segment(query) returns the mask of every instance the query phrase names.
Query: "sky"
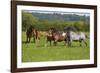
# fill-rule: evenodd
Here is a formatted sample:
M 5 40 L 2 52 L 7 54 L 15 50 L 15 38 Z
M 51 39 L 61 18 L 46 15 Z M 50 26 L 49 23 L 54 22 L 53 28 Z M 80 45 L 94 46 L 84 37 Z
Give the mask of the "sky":
M 50 14 L 54 14 L 55 13 L 64 15 L 62 14 L 74 14 L 82 16 L 86 15 L 84 16 L 90 16 L 90 13 L 86 13 L 80 12 L 82 13 L 78 12 L 68 12 L 56 11 L 50 11 L 38 10 L 23 10 L 24 12 L 33 13 L 37 13 Z

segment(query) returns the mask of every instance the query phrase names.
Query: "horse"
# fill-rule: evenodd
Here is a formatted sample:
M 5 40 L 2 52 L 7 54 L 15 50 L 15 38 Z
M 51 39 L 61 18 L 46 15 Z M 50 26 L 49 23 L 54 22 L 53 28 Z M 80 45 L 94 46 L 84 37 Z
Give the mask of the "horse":
M 81 44 L 79 45 L 82 46 L 82 41 L 87 47 L 87 42 L 86 41 L 87 35 L 86 37 L 85 33 L 81 32 L 76 33 L 72 31 L 67 31 L 66 34 L 67 35 L 66 38 L 68 46 L 71 46 L 71 44 L 73 41 L 77 41 Z
M 32 35 L 34 43 L 36 43 L 36 40 L 40 40 L 40 32 L 38 30 L 33 28 L 32 31 Z
M 65 36 L 67 35 L 63 32 L 59 32 L 61 31 L 57 32 L 56 32 L 52 34 L 54 39 L 54 45 L 57 45 L 57 41 L 58 42 L 66 41 Z
M 35 27 L 31 26 L 27 29 L 26 34 L 26 43 L 30 43 L 30 42 L 32 35 L 32 29 Z
M 52 34 L 52 30 L 49 30 L 46 34 L 46 38 L 47 44 L 49 41 L 51 46 L 51 42 L 55 39 L 54 38 Z
M 67 35 L 63 32 L 58 31 L 54 28 L 52 28 L 48 31 L 47 36 L 47 44 L 49 40 L 51 46 L 52 40 L 55 46 L 56 44 L 57 46 L 57 42 L 65 41 L 65 36 Z
M 40 40 L 39 31 L 32 26 L 31 26 L 27 29 L 26 34 L 26 43 L 30 43 L 31 38 L 33 37 L 33 41 L 35 44 L 36 40 Z

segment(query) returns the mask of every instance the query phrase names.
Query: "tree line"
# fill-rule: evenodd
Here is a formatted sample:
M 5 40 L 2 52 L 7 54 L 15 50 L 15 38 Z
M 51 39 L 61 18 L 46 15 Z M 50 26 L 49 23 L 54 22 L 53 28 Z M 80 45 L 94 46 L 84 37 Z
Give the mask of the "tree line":
M 37 29 L 42 31 L 46 31 L 50 28 L 52 28 L 52 27 L 57 29 L 61 31 L 66 27 L 71 26 L 76 28 L 77 30 L 82 31 L 89 31 L 90 27 L 89 29 L 90 25 L 88 22 L 87 22 L 83 20 L 75 21 L 67 21 L 59 20 L 55 20 L 51 21 L 47 19 L 39 20 L 39 18 L 33 15 L 31 14 L 33 13 L 23 12 L 22 13 L 22 31 L 26 31 L 30 26 L 31 25 L 35 27 Z

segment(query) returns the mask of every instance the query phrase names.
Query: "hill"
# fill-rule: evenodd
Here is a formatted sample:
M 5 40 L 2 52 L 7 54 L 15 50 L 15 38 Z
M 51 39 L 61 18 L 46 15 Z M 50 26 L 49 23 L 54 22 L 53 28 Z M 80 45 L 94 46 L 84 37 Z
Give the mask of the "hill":
M 55 13 L 51 14 L 39 13 L 32 13 L 32 15 L 36 17 L 40 20 L 47 20 L 52 21 L 56 20 L 67 21 L 81 21 L 79 20 L 89 22 L 90 19 L 89 16 L 84 15 L 72 14 L 63 14 Z

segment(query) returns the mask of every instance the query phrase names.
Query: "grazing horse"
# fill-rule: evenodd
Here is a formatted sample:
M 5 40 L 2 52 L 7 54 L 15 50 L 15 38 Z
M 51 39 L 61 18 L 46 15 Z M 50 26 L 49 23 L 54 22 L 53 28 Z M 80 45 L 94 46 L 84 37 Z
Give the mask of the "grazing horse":
M 26 43 L 30 43 L 31 38 L 33 37 L 33 40 L 35 44 L 36 40 L 40 40 L 39 31 L 37 30 L 32 26 L 30 26 L 28 30 L 27 28 L 26 34 L 27 40 L 26 38 Z
M 82 32 L 74 33 L 76 32 L 71 31 L 67 31 L 66 35 L 68 35 L 66 37 L 68 45 L 69 46 L 71 46 L 72 41 L 76 41 L 80 42 L 80 46 L 82 46 L 82 41 L 87 47 L 86 39 L 86 35 Z
M 65 41 L 65 36 L 67 35 L 63 32 L 58 31 L 54 28 L 52 28 L 48 31 L 47 36 L 47 43 L 49 40 L 51 46 L 52 40 L 54 43 L 54 45 L 57 45 L 57 42 Z

